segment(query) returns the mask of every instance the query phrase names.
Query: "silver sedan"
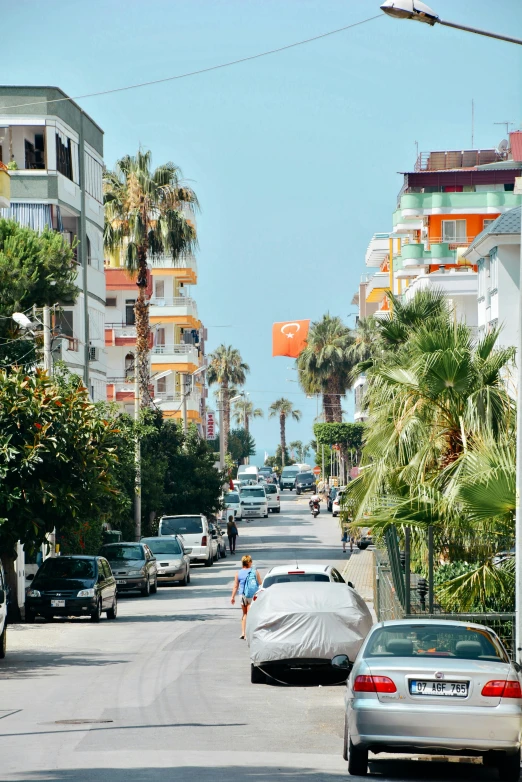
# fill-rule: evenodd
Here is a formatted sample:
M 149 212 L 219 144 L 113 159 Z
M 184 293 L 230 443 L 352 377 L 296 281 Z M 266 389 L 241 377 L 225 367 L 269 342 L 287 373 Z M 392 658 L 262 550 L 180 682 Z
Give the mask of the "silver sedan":
M 444 754 L 482 756 L 484 764 L 498 768 L 500 779 L 508 782 L 519 780 L 521 755 L 522 681 L 519 667 L 511 662 L 501 642 L 492 630 L 482 625 L 446 620 L 420 620 L 385 621 L 374 626 L 365 640 L 353 665 L 344 654 L 333 659 L 332 665 L 350 671 L 346 694 L 344 758 L 348 761 L 349 774 L 367 775 L 369 752 Z

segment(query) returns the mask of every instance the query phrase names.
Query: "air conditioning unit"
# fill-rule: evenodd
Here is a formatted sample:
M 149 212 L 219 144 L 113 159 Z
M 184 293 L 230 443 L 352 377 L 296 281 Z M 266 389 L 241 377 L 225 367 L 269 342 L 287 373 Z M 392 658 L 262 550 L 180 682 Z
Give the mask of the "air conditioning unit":
M 98 361 L 99 359 L 99 348 L 90 346 L 89 349 L 89 361 Z

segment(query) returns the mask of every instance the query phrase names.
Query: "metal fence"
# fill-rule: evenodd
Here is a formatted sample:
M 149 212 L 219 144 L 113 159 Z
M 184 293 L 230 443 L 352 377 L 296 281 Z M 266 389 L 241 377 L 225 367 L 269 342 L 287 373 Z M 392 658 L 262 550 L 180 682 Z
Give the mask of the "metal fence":
M 396 591 L 393 580 L 392 572 L 387 551 L 382 549 L 375 549 L 374 554 L 374 560 L 375 564 L 374 573 L 374 587 L 375 609 L 378 620 L 382 621 L 394 619 L 400 619 L 404 617 L 404 610 Z

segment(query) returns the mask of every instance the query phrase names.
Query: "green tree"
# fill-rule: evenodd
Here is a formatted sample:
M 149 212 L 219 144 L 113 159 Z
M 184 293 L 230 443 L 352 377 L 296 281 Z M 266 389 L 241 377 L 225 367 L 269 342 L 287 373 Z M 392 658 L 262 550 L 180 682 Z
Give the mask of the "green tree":
M 170 255 L 174 261 L 184 253 L 194 250 L 197 242 L 196 228 L 187 213 L 187 207 L 198 207 L 198 202 L 194 191 L 183 182 L 181 170 L 170 161 L 152 170 L 151 153 L 140 149 L 135 156 L 125 156 L 116 162 L 115 170 L 104 173 L 104 193 L 105 215 L 104 242 L 107 252 L 121 254 L 126 269 L 137 276 L 138 297 L 135 307 L 137 341 L 136 348 L 142 405 L 149 406 L 149 343 L 150 327 L 146 295 L 148 263 L 163 255 Z
M 297 366 L 299 373 L 299 381 L 304 391 L 309 394 L 321 393 L 323 402 L 323 408 L 326 421 L 342 421 L 342 399 L 347 389 L 351 387 L 351 372 L 355 363 L 350 355 L 350 348 L 353 342 L 352 333 L 338 316 L 330 316 L 327 312 L 322 319 L 311 324 L 306 346 L 297 359 Z
M 249 400 L 243 397 L 233 403 L 233 409 L 232 416 L 235 422 L 238 426 L 243 427 L 249 432 L 249 427 L 250 419 L 261 418 L 264 416 L 263 410 L 260 408 L 254 408 L 253 403 Z M 230 398 L 233 398 L 234 394 L 230 392 Z
M 307 444 L 299 440 L 296 440 L 289 443 L 289 446 L 291 451 L 292 457 L 295 457 L 296 462 L 302 463 L 306 462 L 312 446 L 311 442 Z
M 255 440 L 246 429 L 242 428 L 230 430 L 228 441 L 228 451 L 236 465 L 244 463 L 246 458 L 255 454 Z
M 243 385 L 246 379 L 246 374 L 250 371 L 248 365 L 243 362 L 240 352 L 231 346 L 226 346 L 222 344 L 209 355 L 208 363 L 207 378 L 209 385 L 216 383 L 220 385 L 222 414 L 222 430 L 219 437 L 223 437 L 225 453 L 228 449 L 228 434 L 230 430 L 230 386 Z
M 269 418 L 279 417 L 280 427 L 280 444 L 282 459 L 282 467 L 285 466 L 288 453 L 286 446 L 286 421 L 289 416 L 298 422 L 302 416 L 301 411 L 295 409 L 291 401 L 283 397 L 281 397 L 270 405 L 269 412 Z

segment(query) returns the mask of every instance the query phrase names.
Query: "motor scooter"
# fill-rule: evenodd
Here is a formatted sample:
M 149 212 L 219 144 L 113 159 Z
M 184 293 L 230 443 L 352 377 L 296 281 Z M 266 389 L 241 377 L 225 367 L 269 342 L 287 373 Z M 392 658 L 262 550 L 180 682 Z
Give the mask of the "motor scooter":
M 319 514 L 320 512 L 320 500 L 318 499 L 311 499 L 309 503 L 309 506 L 312 514 L 315 519 Z

